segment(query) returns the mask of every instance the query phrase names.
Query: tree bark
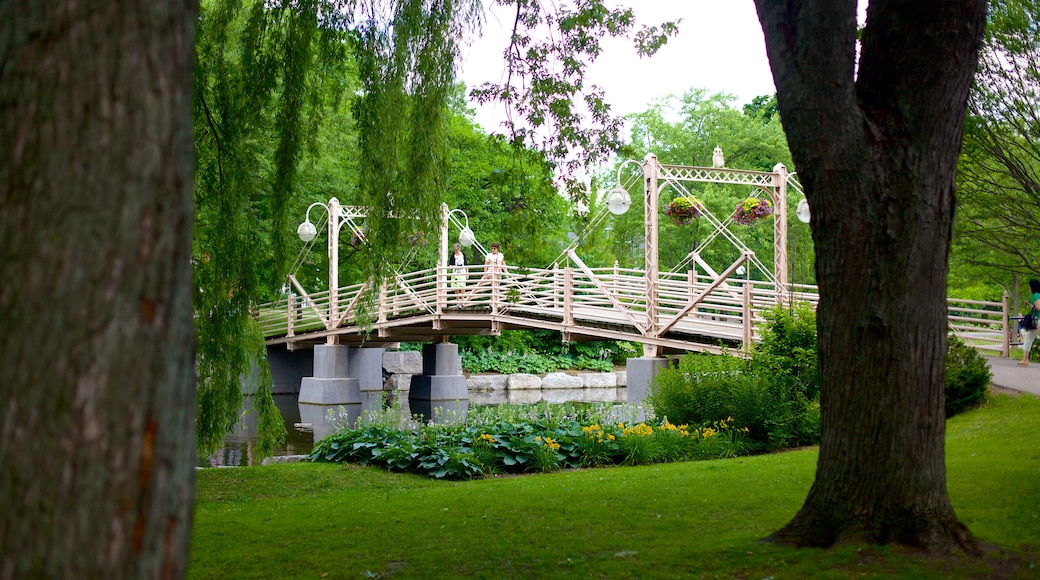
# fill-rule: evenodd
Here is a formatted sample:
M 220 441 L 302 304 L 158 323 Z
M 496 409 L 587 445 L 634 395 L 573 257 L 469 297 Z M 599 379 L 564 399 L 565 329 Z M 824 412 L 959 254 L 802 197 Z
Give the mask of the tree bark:
M 810 204 L 820 298 L 818 321 L 822 435 L 816 479 L 800 512 L 770 540 L 797 545 L 826 547 L 841 542 L 898 543 L 937 552 L 958 548 L 977 554 L 978 542 L 957 518 L 948 499 L 944 455 L 945 422 L 946 286 L 954 204 L 954 184 L 968 90 L 974 73 L 986 8 L 986 0 L 871 0 L 858 63 L 856 51 L 856 1 L 756 0 L 792 157 Z
M 191 309 L 192 140 L 191 103 L 192 35 L 196 6 L 192 0 L 165 2 L 116 0 L 101 2 L 9 0 L 0 5 L 0 398 L 0 578 L 42 577 L 99 578 L 183 577 L 186 564 L 194 494 L 194 336 Z

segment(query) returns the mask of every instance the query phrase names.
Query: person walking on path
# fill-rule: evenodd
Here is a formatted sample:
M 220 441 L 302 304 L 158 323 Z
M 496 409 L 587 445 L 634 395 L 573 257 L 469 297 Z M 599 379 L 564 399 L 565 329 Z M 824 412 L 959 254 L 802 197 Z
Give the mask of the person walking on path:
M 1029 281 L 1030 290 L 1032 294 L 1030 302 L 1030 313 L 1023 320 L 1023 358 L 1018 364 L 1020 366 L 1028 366 L 1029 362 L 1031 346 L 1037 337 L 1038 331 L 1037 317 L 1040 312 L 1040 280 L 1033 279 Z M 1032 319 L 1032 328 L 1029 328 L 1024 325 L 1031 315 Z

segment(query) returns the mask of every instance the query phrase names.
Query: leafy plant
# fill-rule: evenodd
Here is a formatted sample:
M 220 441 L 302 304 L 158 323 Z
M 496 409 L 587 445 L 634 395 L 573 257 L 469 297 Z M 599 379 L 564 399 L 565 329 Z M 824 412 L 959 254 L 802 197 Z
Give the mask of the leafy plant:
M 645 465 L 655 462 L 660 454 L 660 444 L 654 436 L 654 428 L 644 423 L 627 426 L 623 423 L 619 423 L 618 428 L 621 432 L 617 442 L 624 457 L 623 464 L 630 465 Z
M 732 427 L 746 429 L 747 446 L 772 449 L 816 443 L 819 439 L 818 380 L 815 325 L 815 314 L 809 305 L 795 305 L 789 308 L 781 307 L 767 313 L 761 341 L 749 360 L 732 356 L 687 355 L 680 358 L 678 366 L 662 370 L 653 381 L 647 399 L 659 413 L 678 423 L 707 426 L 728 417 L 740 417 L 739 423 Z
M 500 408 L 472 410 L 463 422 L 449 425 L 420 425 L 413 421 L 401 421 L 399 427 L 383 424 L 360 424 L 353 428 L 344 428 L 319 442 L 311 455 L 311 460 L 351 462 L 384 467 L 389 470 L 421 473 L 437 479 L 468 479 L 486 474 L 506 472 L 552 471 L 558 469 L 620 464 L 638 465 L 664 461 L 675 461 L 730 456 L 750 451 L 750 447 L 742 445 L 742 434 L 718 435 L 731 428 L 729 424 L 716 422 L 713 427 L 693 429 L 657 420 L 651 411 L 643 422 L 630 421 L 638 410 L 622 405 L 555 405 L 542 403 L 534 406 L 504 406 Z
M 992 379 L 992 375 L 984 356 L 976 349 L 967 345 L 957 337 L 950 335 L 948 339 L 948 352 L 946 362 L 945 411 L 948 418 L 979 405 L 985 396 L 986 390 Z

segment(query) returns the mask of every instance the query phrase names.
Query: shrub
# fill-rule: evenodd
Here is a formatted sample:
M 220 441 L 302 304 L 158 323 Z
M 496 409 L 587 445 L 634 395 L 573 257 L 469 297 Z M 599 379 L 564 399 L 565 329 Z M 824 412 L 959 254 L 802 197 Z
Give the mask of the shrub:
M 986 358 L 975 349 L 951 334 L 948 339 L 948 352 L 946 362 L 945 409 L 947 418 L 979 405 L 982 401 L 992 377 Z
M 727 355 L 688 354 L 680 358 L 677 366 L 662 369 L 651 383 L 646 400 L 653 406 L 655 413 L 666 418 L 673 423 L 706 426 L 728 417 L 737 417 L 736 426 L 749 428 L 749 439 L 762 442 L 767 441 L 769 414 L 772 406 L 767 388 L 750 370 L 750 361 Z
M 647 398 L 657 413 L 673 421 L 706 427 L 732 417 L 734 426 L 747 429 L 746 434 L 752 445 L 769 449 L 818 443 L 820 434 L 819 391 L 815 313 L 809 304 L 799 304 L 788 308 L 781 307 L 767 313 L 761 340 L 749 360 L 726 355 L 718 356 L 695 354 L 682 356 L 677 367 L 662 370 L 652 382 Z

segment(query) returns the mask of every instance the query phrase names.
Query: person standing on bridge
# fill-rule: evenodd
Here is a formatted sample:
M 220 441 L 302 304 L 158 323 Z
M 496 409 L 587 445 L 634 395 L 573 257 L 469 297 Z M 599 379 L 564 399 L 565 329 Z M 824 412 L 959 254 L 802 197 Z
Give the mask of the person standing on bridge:
M 454 290 L 457 297 L 461 297 L 467 276 L 465 256 L 462 251 L 460 243 L 454 243 L 454 254 L 449 258 L 449 264 L 451 268 L 451 280 L 450 285 Z
M 506 269 L 504 256 L 505 255 L 499 252 L 499 244 L 496 242 L 491 244 L 491 251 L 487 255 L 485 259 L 485 274 L 489 274 L 496 278 L 505 273 Z
M 491 244 L 491 251 L 485 256 L 484 275 L 484 280 L 490 276 L 491 282 L 491 291 L 492 309 L 494 312 L 495 305 L 500 299 L 500 285 L 502 277 L 506 270 L 504 255 L 499 252 L 499 244 L 496 242 Z
M 1022 327 L 1023 333 L 1023 359 L 1017 364 L 1020 366 L 1029 366 L 1030 348 L 1037 337 L 1038 331 L 1038 326 L 1035 321 L 1040 314 L 1040 280 L 1033 279 L 1029 281 L 1030 291 L 1032 294 L 1030 302 L 1030 313 L 1034 318 L 1033 329 Z

